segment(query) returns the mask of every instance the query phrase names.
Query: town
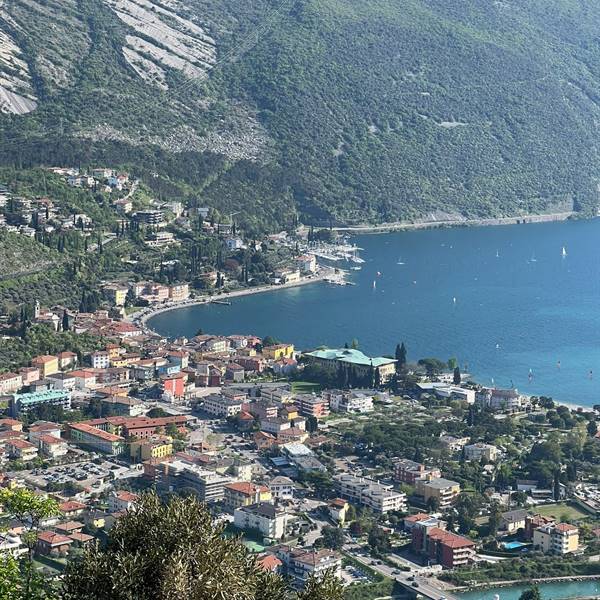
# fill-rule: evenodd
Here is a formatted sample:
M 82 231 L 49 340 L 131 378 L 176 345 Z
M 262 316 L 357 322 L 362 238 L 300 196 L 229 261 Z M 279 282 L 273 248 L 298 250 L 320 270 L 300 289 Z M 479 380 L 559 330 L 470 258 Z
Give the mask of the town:
M 362 260 L 348 241 L 335 241 L 330 231 L 251 237 L 212 209 L 138 199 L 138 181 L 113 169 L 53 170 L 64 187 L 111 196 L 106 210 L 120 215 L 111 231 L 84 212 L 74 212 L 46 197 L 26 199 L 3 188 L 0 224 L 9 236 L 31 238 L 62 254 L 66 243 L 76 251 L 74 265 L 82 261 L 80 254 L 106 258 L 114 244 L 117 259 L 77 296 L 50 304 L 45 296 L 3 303 L 0 375 L 0 494 L 26 492 L 58 502 L 59 512 L 40 519 L 31 547 L 29 525 L 5 510 L 0 552 L 17 557 L 33 554 L 35 567 L 52 581 L 90 545 L 105 543 L 112 527 L 151 490 L 164 499 L 193 495 L 208 506 L 213 519 L 230 535 L 240 535 L 263 569 L 285 574 L 299 590 L 312 577 L 331 571 L 343 582 L 348 600 L 387 597 L 454 599 L 464 590 L 507 582 L 600 577 L 600 512 L 598 410 L 563 406 L 550 399 L 477 384 L 454 358 L 410 360 L 404 343 L 381 349 L 382 356 L 366 356 L 357 340 L 340 341 L 340 348 L 297 349 L 292 341 L 248 334 L 228 335 L 200 331 L 188 338 L 166 339 L 146 326 L 149 315 L 191 302 L 226 301 L 227 294 L 319 280 L 343 283 L 343 268 L 319 264 L 317 258 L 359 269 Z

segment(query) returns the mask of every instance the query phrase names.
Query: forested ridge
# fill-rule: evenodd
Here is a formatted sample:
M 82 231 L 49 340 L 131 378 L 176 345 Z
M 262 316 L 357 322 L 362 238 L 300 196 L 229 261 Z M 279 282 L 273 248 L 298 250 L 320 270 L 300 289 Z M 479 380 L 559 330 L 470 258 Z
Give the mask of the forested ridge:
M 116 15 L 109 0 L 82 0 L 77 3 L 6 0 L 0 25 L 15 41 L 29 67 L 38 107 L 27 115 L 1 115 L 0 162 L 21 167 L 57 163 L 78 166 L 107 163 L 131 169 L 161 193 L 183 198 L 196 197 L 224 211 L 243 209 L 242 219 L 260 222 L 270 229 L 295 223 L 340 224 L 463 217 L 474 218 L 575 210 L 589 217 L 598 210 L 598 134 L 600 63 L 600 5 L 592 0 L 533 0 L 529 2 L 474 0 L 301 0 L 197 0 L 164 3 L 127 0 L 131 6 L 151 4 L 167 23 L 183 17 L 203 28 L 204 36 L 214 41 L 215 62 L 191 83 L 189 73 L 163 65 L 161 87 L 141 78 L 126 57 L 134 29 Z M 150 39 L 151 28 L 137 38 L 166 53 L 168 40 Z M 138 58 L 148 69 L 159 60 L 140 49 Z M 65 18 L 59 25 L 47 26 L 64 12 Z

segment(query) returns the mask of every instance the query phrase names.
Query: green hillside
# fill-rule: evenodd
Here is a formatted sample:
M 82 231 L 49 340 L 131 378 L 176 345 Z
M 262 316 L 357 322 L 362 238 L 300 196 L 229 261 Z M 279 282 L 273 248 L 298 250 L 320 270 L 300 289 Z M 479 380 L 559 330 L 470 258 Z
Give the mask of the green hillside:
M 483 217 L 575 209 L 587 215 L 597 212 L 600 55 L 600 5 L 592 0 L 500 0 L 258 0 L 250 3 L 237 0 L 84 0 L 74 3 L 52 0 L 5 0 L 0 25 L 18 48 L 14 55 L 26 63 L 28 74 L 0 61 L 0 69 L 21 79 L 11 88 L 36 100 L 37 108 L 27 114 L 1 116 L 0 162 L 22 166 L 41 164 L 120 164 L 133 170 L 160 194 L 199 199 L 226 212 L 241 210 L 241 218 L 257 228 L 293 225 L 297 221 L 326 224 L 445 218 L 449 216 Z

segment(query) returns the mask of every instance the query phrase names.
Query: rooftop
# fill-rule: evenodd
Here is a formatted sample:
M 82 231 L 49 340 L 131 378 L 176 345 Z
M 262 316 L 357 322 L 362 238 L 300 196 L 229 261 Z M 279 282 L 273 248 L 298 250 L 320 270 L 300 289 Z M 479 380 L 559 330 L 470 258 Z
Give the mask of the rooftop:
M 394 359 L 382 357 L 369 357 L 360 351 L 355 349 L 325 349 L 306 353 L 306 355 L 325 360 L 335 360 L 354 364 L 377 367 L 390 364 L 395 363 Z

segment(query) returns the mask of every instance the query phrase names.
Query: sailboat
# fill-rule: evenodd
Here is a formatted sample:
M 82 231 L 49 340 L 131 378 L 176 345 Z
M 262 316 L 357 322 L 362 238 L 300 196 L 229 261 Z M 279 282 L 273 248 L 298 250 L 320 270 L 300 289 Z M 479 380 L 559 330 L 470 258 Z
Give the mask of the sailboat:
M 402 257 L 399 257 L 398 262 L 397 260 L 397 265 L 403 265 L 406 263 L 402 261 Z
M 532 257 L 529 261 L 534 263 L 538 261 L 537 260 L 535 256 L 535 252 L 534 254 L 533 252 Z
M 496 254 L 496 258 L 499 258 L 500 257 L 499 252 L 497 249 Z
M 374 291 L 376 288 L 376 282 L 377 281 L 373 280 L 373 284 L 372 285 Z
M 567 255 L 567 252 L 565 247 L 563 245 L 561 255 L 564 259 Z

